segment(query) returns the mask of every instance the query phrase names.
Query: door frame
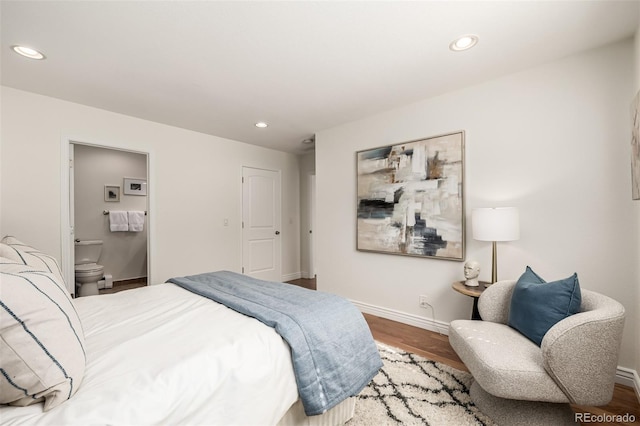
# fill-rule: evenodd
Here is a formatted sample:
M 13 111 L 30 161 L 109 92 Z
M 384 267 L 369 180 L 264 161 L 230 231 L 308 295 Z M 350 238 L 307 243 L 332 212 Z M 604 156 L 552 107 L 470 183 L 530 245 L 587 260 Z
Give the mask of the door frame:
M 315 173 L 309 174 L 309 227 L 308 250 L 308 274 L 311 279 L 315 278 L 317 273 L 316 268 L 316 261 L 315 257 L 316 253 L 316 240 L 315 236 L 316 220 L 316 177 Z
M 74 232 L 72 228 L 73 218 L 71 203 L 74 199 L 72 192 L 70 166 L 73 159 L 72 145 L 82 145 L 146 155 L 147 161 L 147 225 L 147 285 L 152 284 L 152 267 L 154 256 L 155 217 L 152 213 L 155 209 L 155 186 L 151 183 L 155 181 L 155 153 L 147 148 L 140 148 L 125 143 L 109 141 L 91 141 L 87 138 L 64 136 L 61 139 L 60 155 L 61 175 L 61 201 L 60 205 L 61 211 L 60 217 L 61 223 L 61 264 L 63 276 L 67 284 L 67 288 L 71 294 L 75 296 L 74 239 Z

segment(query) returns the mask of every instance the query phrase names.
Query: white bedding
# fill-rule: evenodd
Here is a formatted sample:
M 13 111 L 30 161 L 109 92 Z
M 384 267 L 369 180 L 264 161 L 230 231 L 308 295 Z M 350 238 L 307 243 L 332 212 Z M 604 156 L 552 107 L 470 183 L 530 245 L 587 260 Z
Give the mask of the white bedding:
M 240 314 L 210 300 L 193 294 L 172 284 L 161 284 L 109 295 L 93 296 L 74 299 L 85 333 L 87 357 L 86 371 L 81 386 L 72 399 L 43 414 L 42 403 L 25 407 L 0 406 L 0 424 L 85 425 L 91 424 L 146 425 L 156 424 L 169 425 L 197 424 L 216 425 L 275 425 L 299 397 L 292 366 L 289 347 L 275 331 L 256 320 Z

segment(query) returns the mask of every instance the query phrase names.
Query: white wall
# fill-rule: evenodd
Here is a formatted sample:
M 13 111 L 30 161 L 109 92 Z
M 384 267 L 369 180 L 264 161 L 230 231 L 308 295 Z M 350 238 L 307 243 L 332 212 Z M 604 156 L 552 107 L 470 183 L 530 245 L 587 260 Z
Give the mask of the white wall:
M 123 177 L 129 177 L 147 179 L 147 156 L 143 154 L 76 144 L 74 152 L 75 238 L 82 240 L 103 240 L 102 252 L 98 263 L 104 266 L 105 274 L 111 274 L 114 281 L 143 277 L 147 277 L 147 236 L 148 224 L 145 220 L 142 232 L 110 232 L 108 216 L 103 215 L 103 210 L 147 211 L 147 196 L 124 194 Z M 116 185 L 120 187 L 120 200 L 116 202 L 104 201 L 104 185 Z
M 59 258 L 61 251 L 61 152 L 61 139 L 65 138 L 88 143 L 125 146 L 132 150 L 150 153 L 149 192 L 153 225 L 151 229 L 151 280 L 155 283 L 163 282 L 170 277 L 222 269 L 241 271 L 241 188 L 242 166 L 282 170 L 282 276 L 300 276 L 299 192 L 299 168 L 297 156 L 92 108 L 6 87 L 1 87 L 1 185 L 0 234 L 11 234 Z M 224 218 L 229 218 L 229 227 L 224 226 Z
M 355 151 L 461 130 L 466 131 L 465 188 L 467 224 L 473 207 L 512 206 L 519 207 L 521 218 L 521 240 L 509 243 L 499 243 L 499 279 L 517 279 L 527 264 L 548 280 L 563 278 L 577 271 L 582 287 L 604 293 L 622 302 L 628 312 L 620 361 L 621 366 L 633 367 L 635 362 L 635 340 L 638 333 L 637 295 L 638 231 L 637 211 L 630 198 L 629 149 L 629 101 L 633 86 L 633 43 L 629 40 L 462 90 L 317 133 L 316 137 L 318 280 L 318 289 L 340 294 L 355 301 L 379 308 L 391 315 L 430 319 L 431 312 L 418 307 L 418 295 L 426 294 L 434 308 L 436 320 L 445 322 L 470 316 L 472 299 L 452 291 L 451 283 L 463 278 L 463 262 L 359 252 L 355 250 L 356 202 Z M 483 266 L 480 279 L 490 280 L 491 247 L 489 243 L 473 240 L 468 228 L 466 259 L 477 259 Z
M 640 9 L 639 11 L 639 24 L 636 32 L 634 45 L 635 49 L 635 94 L 640 90 Z M 640 321 L 640 257 L 639 255 L 636 264 L 636 307 L 637 305 L 636 311 Z M 640 254 L 640 201 L 635 201 L 634 203 L 636 220 L 637 220 L 637 250 Z M 640 375 L 640 326 L 636 332 L 636 351 L 635 369 Z M 638 398 L 640 399 L 640 377 L 636 377 L 636 389 Z

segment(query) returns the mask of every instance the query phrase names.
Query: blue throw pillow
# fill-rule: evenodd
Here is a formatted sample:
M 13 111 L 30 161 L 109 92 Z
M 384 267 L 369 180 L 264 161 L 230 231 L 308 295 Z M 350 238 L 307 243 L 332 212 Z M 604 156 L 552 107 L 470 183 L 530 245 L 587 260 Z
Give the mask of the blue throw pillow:
M 514 328 L 540 346 L 543 338 L 547 331 L 558 322 L 580 311 L 581 303 L 581 293 L 577 273 L 565 279 L 548 283 L 536 274 L 528 265 L 526 270 L 516 283 L 511 300 L 508 325 Z

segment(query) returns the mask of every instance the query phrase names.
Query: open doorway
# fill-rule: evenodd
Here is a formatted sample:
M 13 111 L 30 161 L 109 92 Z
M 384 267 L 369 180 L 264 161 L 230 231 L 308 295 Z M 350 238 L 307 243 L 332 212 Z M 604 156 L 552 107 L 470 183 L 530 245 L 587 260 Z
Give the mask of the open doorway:
M 68 206 L 68 212 L 63 212 L 63 236 L 63 272 L 68 283 L 69 290 L 74 296 L 115 292 L 120 288 L 147 285 L 150 281 L 150 258 L 149 254 L 151 233 L 150 218 L 149 154 L 120 148 L 67 140 L 62 146 L 68 151 L 68 175 L 63 174 L 63 184 L 68 184 L 68 191 L 63 191 L 63 206 Z M 89 292 L 78 284 L 76 271 L 83 269 L 80 265 L 99 270 L 102 274 L 95 289 Z M 127 219 L 126 226 L 113 226 L 113 212 Z M 89 257 L 85 245 L 91 246 L 92 252 Z M 97 261 L 93 260 L 97 249 L 99 253 Z M 82 258 L 76 258 L 77 249 Z M 86 286 L 93 289 L 94 283 Z M 129 230 L 129 217 L 132 225 Z
M 128 221 L 129 212 L 147 212 L 147 156 L 143 154 L 107 148 L 78 144 L 74 144 L 74 233 L 76 245 L 89 241 L 102 241 L 98 264 L 103 266 L 104 276 L 98 287 L 100 294 L 116 291 L 118 288 L 147 285 L 147 229 L 145 217 L 137 221 L 137 227 Z M 127 216 L 127 226 L 114 226 L 110 223 L 112 212 L 122 212 L 122 217 Z M 76 256 L 75 263 L 81 261 Z

